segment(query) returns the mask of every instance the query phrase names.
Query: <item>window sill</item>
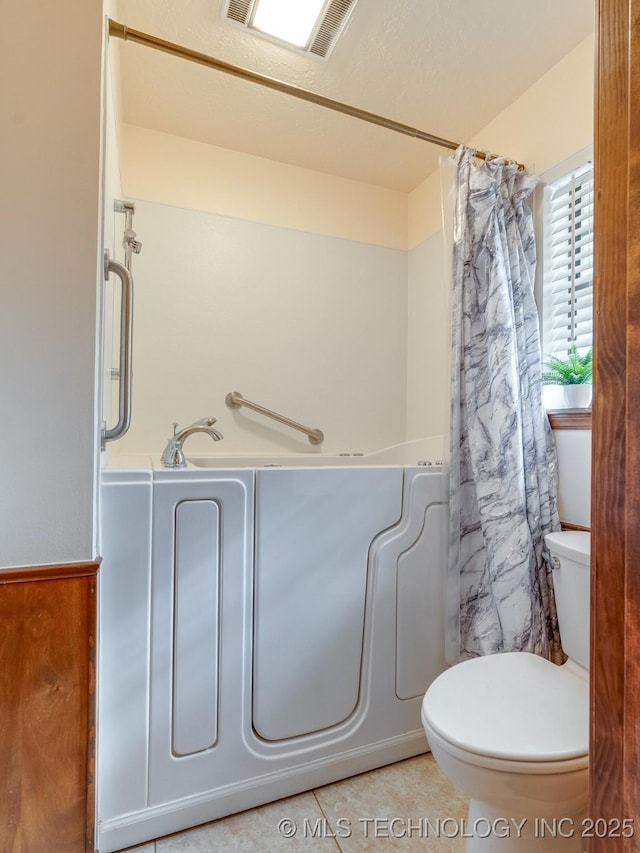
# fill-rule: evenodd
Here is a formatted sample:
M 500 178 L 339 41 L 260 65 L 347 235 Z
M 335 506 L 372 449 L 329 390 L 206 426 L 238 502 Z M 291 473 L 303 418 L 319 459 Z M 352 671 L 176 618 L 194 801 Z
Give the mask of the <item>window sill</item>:
M 592 416 L 591 409 L 564 409 L 562 410 L 548 410 L 547 413 L 549 420 L 552 429 L 557 430 L 561 429 L 580 430 L 592 430 Z

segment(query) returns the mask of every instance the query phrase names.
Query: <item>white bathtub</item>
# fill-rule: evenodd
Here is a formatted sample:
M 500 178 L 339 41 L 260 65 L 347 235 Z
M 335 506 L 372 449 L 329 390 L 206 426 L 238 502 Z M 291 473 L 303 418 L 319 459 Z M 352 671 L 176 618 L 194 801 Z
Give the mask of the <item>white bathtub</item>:
M 331 454 L 325 454 L 311 448 L 308 452 L 283 456 L 273 454 L 269 455 L 233 454 L 222 453 L 187 455 L 189 464 L 198 467 L 214 468 L 277 467 L 354 467 L 387 465 L 402 466 L 420 465 L 424 466 L 441 465 L 444 457 L 443 436 L 436 436 L 406 442 L 376 451 L 367 453 L 359 452 L 350 452 Z
M 427 747 L 420 720 L 420 703 L 427 686 L 444 668 L 443 582 L 446 551 L 446 468 L 405 446 L 365 457 L 253 458 L 197 457 L 184 470 L 166 470 L 149 461 L 103 471 L 98 754 L 98 827 L 100 851 L 106 853 L 423 752 Z M 414 464 L 390 464 L 407 452 Z

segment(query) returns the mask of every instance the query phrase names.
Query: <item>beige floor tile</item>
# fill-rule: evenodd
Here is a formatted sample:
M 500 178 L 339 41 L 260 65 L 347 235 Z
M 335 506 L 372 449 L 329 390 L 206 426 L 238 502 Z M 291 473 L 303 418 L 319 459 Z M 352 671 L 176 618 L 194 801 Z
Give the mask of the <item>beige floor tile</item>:
M 149 842 L 142 845 L 131 847 L 119 852 L 120 853 L 155 853 L 156 849 L 155 842 Z
M 314 793 L 334 832 L 341 850 L 347 853 L 360 850 L 429 851 L 436 853 L 459 853 L 464 850 L 464 840 L 461 836 L 465 826 L 462 820 L 467 814 L 468 800 L 454 788 L 441 773 L 430 753 L 317 789 Z
M 286 799 L 216 821 L 201 827 L 158 840 L 155 845 L 157 853 L 223 853 L 227 851 L 241 851 L 245 853 L 269 853 L 305 851 L 320 851 L 324 853 L 338 853 L 339 849 L 330 834 L 326 821 L 312 793 L 308 793 Z M 290 837 L 285 837 L 287 832 L 296 832 Z

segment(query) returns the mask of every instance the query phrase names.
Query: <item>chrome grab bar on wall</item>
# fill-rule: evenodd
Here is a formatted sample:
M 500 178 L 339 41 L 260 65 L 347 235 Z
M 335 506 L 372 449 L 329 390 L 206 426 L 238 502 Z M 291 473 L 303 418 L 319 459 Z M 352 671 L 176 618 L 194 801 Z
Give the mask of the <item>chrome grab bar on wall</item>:
M 131 417 L 132 355 L 133 321 L 133 279 L 130 272 L 126 267 L 109 257 L 109 252 L 105 249 L 104 256 L 104 274 L 105 280 L 109 278 L 109 273 L 113 272 L 120 278 L 122 286 L 120 337 L 119 382 L 119 394 L 118 421 L 113 428 L 107 429 L 105 424 L 102 431 L 102 449 L 105 443 L 122 437 L 129 429 Z
M 323 431 L 316 429 L 312 429 L 274 412 L 257 404 L 244 399 L 239 392 L 234 391 L 227 394 L 225 400 L 228 407 L 235 408 L 246 407 L 275 420 L 283 424 L 306 434 L 311 444 L 316 445 L 321 444 L 324 439 Z

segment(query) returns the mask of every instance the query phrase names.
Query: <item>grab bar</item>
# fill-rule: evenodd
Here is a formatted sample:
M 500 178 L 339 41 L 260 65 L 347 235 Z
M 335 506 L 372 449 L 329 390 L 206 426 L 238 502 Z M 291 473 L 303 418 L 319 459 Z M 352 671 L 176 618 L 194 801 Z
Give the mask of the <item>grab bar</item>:
M 244 406 L 279 422 L 294 429 L 305 433 L 308 437 L 310 443 L 317 446 L 323 442 L 324 436 L 322 431 L 318 429 L 312 429 L 250 401 L 246 400 L 239 392 L 234 391 L 227 394 L 225 398 L 225 403 L 231 408 L 239 408 Z
M 113 428 L 107 430 L 105 422 L 102 429 L 102 449 L 104 449 L 105 443 L 122 437 L 129 429 L 131 417 L 132 351 L 133 321 L 133 279 L 130 272 L 126 267 L 114 260 L 110 259 L 108 250 L 104 251 L 104 272 L 105 280 L 109 278 L 109 273 L 113 272 L 120 278 L 122 286 L 120 337 L 119 382 L 119 394 L 118 421 Z

